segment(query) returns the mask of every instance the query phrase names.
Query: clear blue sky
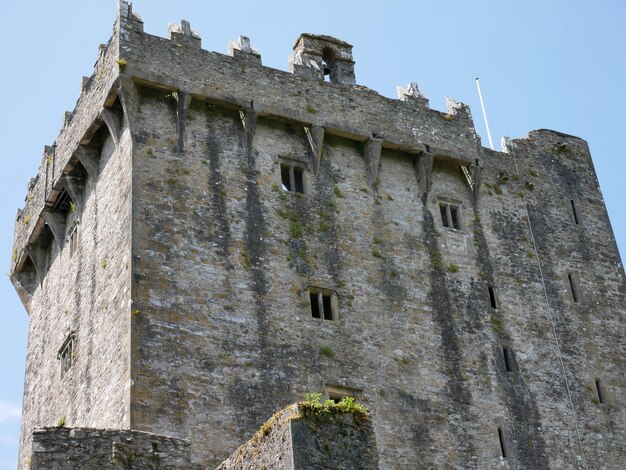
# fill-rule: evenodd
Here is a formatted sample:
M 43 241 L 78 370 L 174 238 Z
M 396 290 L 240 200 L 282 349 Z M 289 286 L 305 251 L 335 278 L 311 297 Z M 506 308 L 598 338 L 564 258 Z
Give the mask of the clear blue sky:
M 527 0 L 515 2 L 498 0 L 396 1 L 376 2 L 366 1 L 262 1 L 212 2 L 184 0 L 135 0 L 132 7 L 142 16 L 146 32 L 166 37 L 168 23 L 188 19 L 201 34 L 204 49 L 226 53 L 228 41 L 248 34 L 266 66 L 287 70 L 287 57 L 299 32 L 330 34 L 353 44 L 358 83 L 395 98 L 395 87 L 415 80 L 429 97 L 432 108 L 445 110 L 444 95 L 470 105 L 484 146 L 488 144 L 473 78 L 479 75 L 496 149 L 501 136 L 522 137 L 532 129 L 549 128 L 580 136 L 589 142 L 601 186 L 622 254 L 626 252 L 626 153 L 622 139 L 625 133 L 626 85 L 626 3 L 622 0 Z M 115 16 L 115 0 L 82 1 L 76 0 L 52 1 L 0 0 L 0 86 L 3 101 L 0 130 L 4 185 L 0 206 L 0 265 L 9 271 L 15 210 L 24 204 L 27 181 L 36 174 L 44 145 L 53 143 L 61 126 L 64 111 L 71 111 L 78 96 L 81 75 L 91 76 L 99 45 L 108 41 Z M 15 468 L 27 333 L 27 316 L 7 277 L 3 277 L 0 286 L 2 309 L 0 339 L 0 470 Z

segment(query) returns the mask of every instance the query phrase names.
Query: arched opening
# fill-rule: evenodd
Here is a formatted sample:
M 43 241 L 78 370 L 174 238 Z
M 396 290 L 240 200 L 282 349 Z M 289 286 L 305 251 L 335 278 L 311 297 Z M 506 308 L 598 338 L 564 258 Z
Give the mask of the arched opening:
M 322 51 L 322 65 L 324 80 L 329 82 L 336 83 L 335 69 L 336 53 L 332 48 L 328 47 L 324 47 Z

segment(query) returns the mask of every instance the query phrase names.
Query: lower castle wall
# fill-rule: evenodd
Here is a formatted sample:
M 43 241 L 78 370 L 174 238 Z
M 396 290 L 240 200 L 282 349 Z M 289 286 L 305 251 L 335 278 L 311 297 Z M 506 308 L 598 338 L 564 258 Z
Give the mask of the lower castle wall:
M 33 449 L 30 470 L 123 470 L 131 468 L 135 470 L 191 470 L 189 443 L 182 440 L 160 435 L 131 431 L 103 429 L 54 427 L 36 430 L 33 435 Z

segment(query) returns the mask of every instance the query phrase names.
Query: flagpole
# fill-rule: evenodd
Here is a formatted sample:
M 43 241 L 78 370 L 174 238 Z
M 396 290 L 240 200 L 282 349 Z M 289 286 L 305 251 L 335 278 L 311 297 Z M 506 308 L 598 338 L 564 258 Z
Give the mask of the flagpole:
M 494 150 L 494 148 L 490 131 L 486 113 L 482 95 L 479 82 L 479 78 L 477 76 L 476 81 L 478 92 L 481 106 L 487 132 L 489 143 L 491 150 Z

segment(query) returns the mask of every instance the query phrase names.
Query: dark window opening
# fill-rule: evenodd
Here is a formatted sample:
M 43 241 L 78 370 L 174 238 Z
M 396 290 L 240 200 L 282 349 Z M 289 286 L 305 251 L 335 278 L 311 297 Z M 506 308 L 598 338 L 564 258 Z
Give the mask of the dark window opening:
M 334 69 L 336 57 L 335 53 L 330 47 L 325 47 L 322 51 L 322 68 L 324 80 L 329 82 L 336 83 L 335 71 Z
M 579 301 L 579 295 L 577 285 L 577 281 L 574 276 L 570 273 L 567 274 L 570 287 L 570 289 L 573 301 L 576 303 Z
M 574 221 L 576 225 L 580 224 L 580 221 L 578 213 L 576 206 L 576 204 L 574 200 L 570 200 L 570 203 L 572 211 Z
M 74 334 L 70 334 L 63 344 L 58 353 L 57 357 L 60 361 L 61 367 L 61 379 L 63 379 L 66 374 L 70 369 L 74 361 L 75 353 L 75 338 Z
M 361 396 L 362 390 L 338 385 L 333 385 L 327 384 L 324 388 L 325 393 L 329 399 L 336 403 L 341 402 L 344 398 L 349 397 L 357 399 Z
M 595 381 L 595 385 L 596 389 L 597 399 L 599 403 L 604 403 L 605 399 L 600 379 L 596 379 Z
M 498 432 L 498 437 L 500 446 L 501 454 L 503 458 L 507 458 L 507 454 L 504 442 L 504 439 L 502 430 L 499 426 L 497 430 Z
M 512 349 L 511 348 L 507 346 L 503 346 L 502 349 L 503 356 L 505 368 L 507 372 L 514 372 L 516 368 L 515 365 L 515 361 Z
M 461 222 L 460 209 L 458 205 L 447 203 L 439 203 L 440 212 L 442 220 L 443 227 L 459 230 L 461 229 Z
M 333 294 L 316 290 L 310 292 L 311 313 L 313 318 L 318 318 L 331 321 L 336 319 L 336 315 L 334 311 L 333 300 Z
M 72 224 L 68 232 L 67 238 L 66 240 L 69 245 L 69 255 L 71 259 L 76 251 L 78 246 L 78 222 L 76 219 Z
M 304 172 L 303 168 L 285 163 L 280 164 L 281 170 L 281 175 L 282 189 L 286 191 L 304 194 Z
M 312 317 L 316 318 L 320 318 L 320 312 L 318 300 L 318 293 L 314 293 L 310 292 L 310 298 Z
M 489 286 L 488 289 L 490 301 L 491 308 L 496 309 L 497 309 L 497 304 L 494 289 L 492 286 Z

